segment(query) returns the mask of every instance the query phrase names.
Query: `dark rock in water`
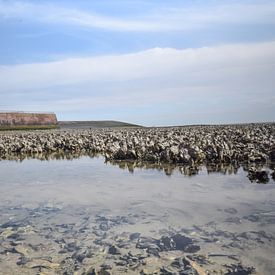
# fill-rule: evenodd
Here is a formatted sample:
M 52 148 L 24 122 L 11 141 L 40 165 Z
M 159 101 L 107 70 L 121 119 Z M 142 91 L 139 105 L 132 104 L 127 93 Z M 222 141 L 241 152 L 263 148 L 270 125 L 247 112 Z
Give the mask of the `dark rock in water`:
M 159 256 L 158 252 L 162 251 L 166 251 L 179 250 L 184 251 L 188 253 L 194 253 L 200 250 L 200 248 L 198 245 L 194 245 L 192 239 L 183 235 L 179 234 L 175 234 L 170 237 L 171 236 L 166 236 L 160 237 L 162 238 L 158 240 L 151 238 L 147 238 L 143 237 L 139 238 L 138 242 L 136 246 L 137 248 L 144 249 L 150 254 L 152 254 L 156 256 Z
M 10 227 L 14 229 L 18 229 L 20 227 L 24 227 L 28 225 L 28 221 L 24 219 L 25 220 L 15 221 L 9 221 L 5 223 L 0 226 L 2 228 L 6 228 Z
M 243 238 L 247 240 L 252 241 L 252 240 L 257 243 L 262 244 L 266 241 L 264 240 L 268 240 L 269 242 L 275 239 L 275 237 L 272 236 L 272 234 L 269 234 L 264 231 L 249 231 L 247 232 L 243 232 L 237 235 L 236 234 L 236 238 Z
M 184 249 L 184 252 L 191 253 L 195 253 L 199 251 L 200 250 L 200 246 L 192 244 L 187 245 Z
M 252 215 L 245 216 L 242 218 L 248 220 L 252 222 L 259 222 L 260 220 L 260 216 L 257 214 L 250 214 Z
M 174 275 L 178 274 L 176 273 L 168 267 L 163 267 L 161 268 L 160 269 L 160 273 L 158 274 L 165 275 Z
M 100 269 L 97 273 L 97 275 L 111 275 L 111 274 L 108 270 L 101 268 L 103 269 Z
M 72 258 L 77 260 L 78 262 L 82 263 L 85 258 L 91 258 L 93 254 L 92 253 L 92 252 L 88 250 L 83 250 L 85 251 L 79 251 L 75 252 L 72 256 Z
M 265 233 L 267 232 L 260 230 L 262 231 L 258 231 L 257 233 L 259 237 L 267 239 L 268 241 L 275 240 L 275 237 L 271 234 Z
M 78 264 L 77 261 L 70 257 L 68 257 L 63 260 L 62 261 L 60 264 L 61 268 L 63 273 L 61 274 L 74 274 L 75 270 L 79 269 L 78 268 Z
M 251 181 L 255 181 L 259 183 L 267 183 L 269 181 L 268 172 L 263 170 L 258 170 L 255 168 L 250 168 L 248 172 L 248 177 L 250 180 Z
M 270 153 L 270 159 L 271 161 L 275 161 L 275 150 L 274 147 Z
M 10 235 L 7 237 L 10 239 L 12 239 L 16 241 L 23 241 L 24 239 L 21 235 L 17 233 L 14 233 Z
M 79 254 L 73 257 L 75 258 L 75 259 L 81 263 L 82 263 L 85 258 L 86 258 L 84 254 Z
M 185 235 L 178 234 L 176 234 L 172 236 L 172 238 L 175 244 L 175 249 L 179 250 L 183 250 L 184 251 L 187 247 L 187 246 L 192 244 L 193 242 L 191 238 L 187 237 L 183 236 Z
M 109 247 L 108 252 L 108 253 L 113 255 L 117 255 L 121 254 L 118 248 L 114 245 L 113 245 Z
M 120 257 L 119 258 L 120 261 L 115 263 L 118 266 L 129 267 L 133 270 L 142 265 L 144 265 L 144 259 L 148 257 L 148 254 L 146 254 L 146 256 L 139 254 L 134 255 L 130 252 L 128 252 L 128 253 Z
M 237 217 L 230 217 L 226 219 L 225 222 L 237 224 L 241 224 L 241 219 Z
M 147 253 L 153 255 L 157 257 L 161 257 L 159 255 L 159 249 L 154 247 L 150 247 L 148 248 L 147 249 Z
M 275 172 L 274 170 L 271 174 L 272 179 L 275 180 Z
M 188 260 L 184 257 L 182 258 L 178 258 L 173 261 L 171 265 L 172 267 L 176 268 L 178 272 L 175 274 L 188 275 L 198 275 L 198 273 L 192 266 Z
M 108 275 L 112 274 L 107 270 L 108 269 L 102 268 L 101 269 L 97 271 L 96 269 L 92 267 L 93 268 L 91 268 L 87 271 L 81 274 L 84 275 Z
M 267 213 L 256 213 L 246 216 L 243 217 L 243 218 L 252 222 L 259 222 L 267 224 L 275 224 L 275 213 L 269 212 L 265 212 Z
M 255 268 L 253 267 L 245 267 L 239 263 L 237 265 L 235 264 L 229 265 L 225 265 L 227 269 L 227 273 L 226 271 L 225 275 L 249 275 L 254 273 L 255 272 Z
M 216 236 L 220 237 L 229 238 L 231 239 L 234 238 L 235 234 L 234 236 L 234 233 L 226 231 L 220 230 L 216 230 L 213 234 Z
M 176 249 L 176 245 L 173 239 L 173 238 L 166 236 L 164 236 L 159 240 L 158 245 L 162 251 L 176 250 L 174 249 Z
M 136 243 L 136 248 L 142 249 L 146 249 L 150 247 L 154 247 L 158 248 L 157 244 L 157 240 L 153 238 L 147 237 L 140 237 L 138 240 L 137 245 Z
M 111 270 L 112 268 L 112 266 L 107 264 L 102 264 L 100 267 L 105 270 Z
M 38 209 L 40 210 L 38 211 L 42 211 L 47 214 L 51 213 L 55 213 L 60 211 L 60 209 L 59 208 L 51 207 L 42 207 Z
M 129 239 L 132 240 L 130 241 L 135 240 L 139 238 L 141 234 L 139 233 L 133 233 L 131 235 L 130 233 Z
M 180 250 L 190 253 L 194 253 L 200 250 L 200 247 L 196 245 L 194 245 L 192 239 L 183 235 L 179 234 L 176 234 L 170 237 L 165 236 L 161 238 L 158 242 L 158 245 L 162 252 L 163 251 Z
M 108 231 L 110 228 L 110 224 L 109 226 L 108 221 L 103 221 L 99 226 L 100 230 L 104 231 Z
M 238 211 L 234 208 L 226 208 L 225 210 L 224 208 L 224 212 L 231 214 L 237 214 Z
M 116 261 L 115 264 L 117 266 L 124 267 L 127 263 L 124 261 Z
M 187 258 L 191 260 L 192 261 L 194 261 L 200 265 L 205 265 L 210 263 L 206 256 L 197 254 L 192 254 L 194 255 L 187 255 Z
M 29 262 L 32 261 L 24 256 L 21 256 L 17 262 L 16 264 L 20 266 L 20 265 L 24 265 Z
M 83 275 L 97 275 L 96 269 L 92 267 L 93 268 L 91 268 L 82 274 Z
M 74 252 L 78 250 L 79 250 L 79 248 L 76 244 L 75 242 L 70 242 L 72 243 L 68 243 L 64 246 L 64 250 L 67 250 L 69 252 Z
M 153 255 L 157 257 L 159 257 L 159 253 L 160 249 L 158 245 L 158 240 L 154 239 L 155 238 L 145 237 L 140 237 L 138 240 L 137 245 L 136 243 L 136 248 L 142 249 L 146 250 L 147 253 Z

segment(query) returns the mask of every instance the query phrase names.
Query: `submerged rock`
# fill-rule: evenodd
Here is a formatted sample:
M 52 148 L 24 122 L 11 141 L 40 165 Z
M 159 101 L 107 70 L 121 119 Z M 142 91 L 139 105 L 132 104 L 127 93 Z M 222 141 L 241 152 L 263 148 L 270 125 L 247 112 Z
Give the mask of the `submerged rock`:
M 109 247 L 108 252 L 108 253 L 113 255 L 117 255 L 121 254 L 118 248 L 114 245 L 113 245 Z
M 234 208 L 227 208 L 223 210 L 225 211 L 224 212 L 231 214 L 236 214 L 239 212 Z
M 273 147 L 270 152 L 270 159 L 271 161 L 275 161 L 275 148 Z
M 24 266 L 28 268 L 33 268 L 31 269 L 38 268 L 42 268 L 56 270 L 60 267 L 60 264 L 56 263 L 55 263 L 41 259 L 32 259 L 32 260 L 27 262 Z
M 90 268 L 88 271 L 83 273 L 82 275 L 111 275 L 111 274 L 107 269 L 103 268 L 101 268 L 97 270 L 94 268 Z
M 135 233 L 133 233 L 129 235 L 129 239 L 132 241 L 138 239 L 139 238 L 141 234 L 137 232 Z
M 176 268 L 178 273 L 178 274 L 191 275 L 199 275 L 199 274 L 195 268 L 193 267 L 188 259 L 184 257 L 180 258 L 178 258 L 173 261 L 171 265 L 171 266 Z
M 179 234 L 175 234 L 170 237 L 165 236 L 161 238 L 158 242 L 158 245 L 161 251 L 168 251 L 175 250 L 179 250 L 191 253 L 194 253 L 200 250 L 200 247 L 196 245 L 194 245 L 192 239 L 183 235 Z
M 192 239 L 183 235 L 179 234 L 175 234 L 171 236 L 164 236 L 162 237 L 158 240 L 151 238 L 141 237 L 138 241 L 136 247 L 142 249 L 146 249 L 147 253 L 151 254 L 155 256 L 159 256 L 159 252 L 163 251 L 167 251 L 180 250 L 189 253 L 194 253 L 200 250 L 199 246 L 194 244 Z
M 256 271 L 254 267 L 248 267 L 244 266 L 240 263 L 236 264 L 228 265 L 225 265 L 228 271 L 224 274 L 227 275 L 248 275 L 252 274 Z
M 255 168 L 250 168 L 248 173 L 248 177 L 251 181 L 255 181 L 259 183 L 267 183 L 269 181 L 268 172 L 264 170 L 258 170 Z

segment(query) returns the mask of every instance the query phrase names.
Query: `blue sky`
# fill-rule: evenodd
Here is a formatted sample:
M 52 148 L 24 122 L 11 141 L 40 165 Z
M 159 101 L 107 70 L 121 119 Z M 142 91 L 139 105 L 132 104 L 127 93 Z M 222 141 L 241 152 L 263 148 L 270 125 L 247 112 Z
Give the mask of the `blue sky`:
M 169 125 L 263 121 L 275 121 L 275 2 L 270 0 L 249 0 L 171 1 L 144 0 L 96 1 L 18 1 L 0 0 L 0 110 L 52 111 L 57 113 L 59 120 L 100 120 L 109 119 L 126 121 L 146 125 Z

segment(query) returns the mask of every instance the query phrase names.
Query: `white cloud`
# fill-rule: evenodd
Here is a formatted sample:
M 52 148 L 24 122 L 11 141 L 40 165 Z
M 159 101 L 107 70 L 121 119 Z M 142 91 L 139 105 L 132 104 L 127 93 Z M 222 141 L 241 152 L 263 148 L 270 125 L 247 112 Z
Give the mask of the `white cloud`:
M 193 123 L 200 122 L 212 113 L 221 119 L 224 114 L 234 114 L 240 118 L 248 116 L 246 112 L 252 112 L 251 119 L 272 120 L 275 116 L 274 106 L 275 68 L 275 42 L 267 43 L 241 44 L 180 50 L 168 48 L 156 48 L 145 51 L 129 54 L 67 59 L 54 62 L 0 66 L 0 88 L 1 104 L 8 109 L 51 110 L 63 114 L 67 112 L 75 113 L 80 112 L 108 112 L 128 109 L 128 116 L 135 117 L 129 110 L 139 108 L 146 108 L 165 113 L 164 107 L 171 108 L 167 113 L 167 117 L 179 116 L 187 118 L 193 118 Z M 119 119 L 127 120 L 127 117 L 119 117 Z M 175 120 L 170 124 L 180 123 Z
M 242 44 L 179 50 L 170 48 L 155 48 L 140 52 L 129 54 L 67 59 L 53 62 L 0 66 L 0 87 L 1 91 L 10 90 L 17 91 L 30 89 L 34 89 L 90 82 L 112 82 L 135 81 L 142 79 L 174 79 L 174 81 L 180 81 L 184 79 L 186 83 L 192 83 L 192 81 L 199 81 L 212 82 L 217 78 L 225 80 L 240 75 L 258 72 L 264 71 L 268 69 L 274 70 L 275 50 L 275 42 L 270 42 L 266 43 Z M 239 81 L 248 82 L 251 80 L 245 78 Z
M 176 8 L 158 9 L 152 10 L 142 15 L 136 15 L 132 14 L 133 19 L 126 18 L 125 16 L 119 17 L 108 16 L 96 13 L 66 7 L 55 4 L 41 4 L 23 1 L 1 1 L 0 2 L 0 16 L 6 18 L 17 18 L 53 24 L 61 24 L 77 26 L 89 28 L 98 28 L 117 31 L 140 31 L 144 32 L 163 31 L 181 31 L 198 29 L 202 29 L 209 25 L 226 24 L 275 24 L 275 4 L 270 1 L 252 1 L 244 3 L 232 2 L 229 4 L 223 1 L 213 4 L 201 5 L 195 5 L 190 8 L 183 8 L 179 6 Z

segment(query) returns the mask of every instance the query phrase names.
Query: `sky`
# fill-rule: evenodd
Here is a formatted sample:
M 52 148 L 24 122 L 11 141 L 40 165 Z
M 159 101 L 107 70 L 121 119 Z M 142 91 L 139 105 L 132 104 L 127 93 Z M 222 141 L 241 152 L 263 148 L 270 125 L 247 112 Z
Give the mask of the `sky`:
M 55 112 L 59 120 L 119 120 L 147 126 L 257 122 L 275 121 L 275 0 L 172 0 L 168 1 L 152 0 L 58 0 L 35 0 L 24 1 L 0 0 L 0 110 Z

